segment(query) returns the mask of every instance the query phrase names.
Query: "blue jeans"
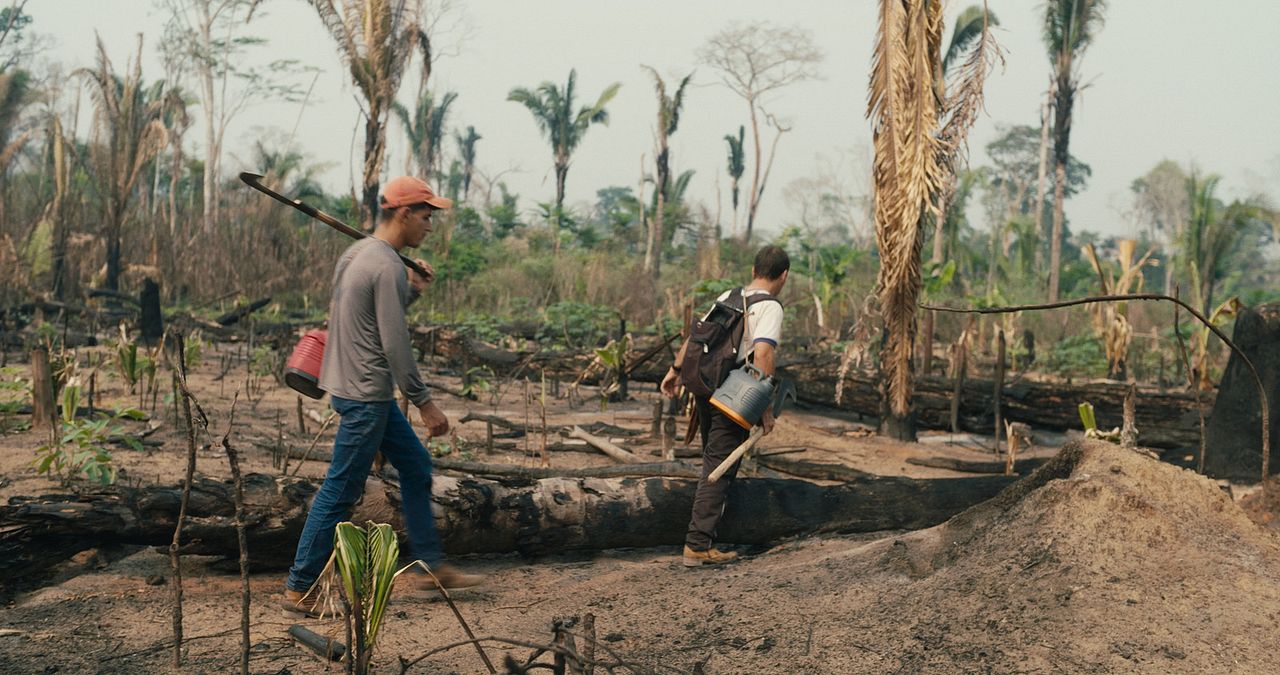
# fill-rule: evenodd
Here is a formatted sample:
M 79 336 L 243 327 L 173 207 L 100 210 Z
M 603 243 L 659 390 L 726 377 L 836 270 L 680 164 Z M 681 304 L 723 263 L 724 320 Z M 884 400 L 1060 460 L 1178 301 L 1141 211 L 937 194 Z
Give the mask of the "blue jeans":
M 354 505 L 362 495 L 376 452 L 380 450 L 399 473 L 404 521 L 409 537 L 409 551 L 413 558 L 422 560 L 434 568 L 444 557 L 431 510 L 431 457 L 395 401 L 362 402 L 331 396 L 331 406 L 341 417 L 329 470 L 311 505 L 286 585 L 288 589 L 306 592 L 315 583 L 332 553 L 336 524 L 350 518 Z

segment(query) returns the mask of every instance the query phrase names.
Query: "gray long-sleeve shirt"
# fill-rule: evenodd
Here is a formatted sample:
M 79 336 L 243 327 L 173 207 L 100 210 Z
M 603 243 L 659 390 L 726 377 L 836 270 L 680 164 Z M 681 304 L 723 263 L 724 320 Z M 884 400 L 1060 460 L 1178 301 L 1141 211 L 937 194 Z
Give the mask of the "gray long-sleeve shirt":
M 408 400 L 417 407 L 430 399 L 430 393 L 419 373 L 412 351 L 404 310 L 417 296 L 408 283 L 405 269 L 394 248 L 385 241 L 371 237 L 356 242 L 345 251 L 336 265 L 329 316 L 329 326 L 320 378 L 320 387 L 332 395 L 352 400 L 369 402 L 394 400 L 394 385 L 398 386 Z

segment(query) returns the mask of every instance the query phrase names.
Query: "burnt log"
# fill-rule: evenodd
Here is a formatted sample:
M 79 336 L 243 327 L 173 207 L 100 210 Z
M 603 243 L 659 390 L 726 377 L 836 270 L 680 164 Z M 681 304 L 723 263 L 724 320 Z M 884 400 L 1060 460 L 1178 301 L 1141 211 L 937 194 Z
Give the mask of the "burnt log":
M 1081 428 L 1076 406 L 1084 400 L 1094 404 L 1099 428 L 1120 427 L 1123 416 L 1123 402 L 1130 384 L 1110 381 L 1094 381 L 1078 383 L 1042 382 L 1025 380 L 1006 381 L 1002 390 L 1001 413 L 1005 420 L 1025 423 L 1035 428 L 1061 431 Z M 1176 448 L 1197 446 L 1199 441 L 1199 425 L 1194 393 L 1138 386 L 1136 418 L 1140 444 L 1147 447 Z M 822 354 L 782 364 L 781 373 L 795 380 L 799 401 L 826 405 L 834 405 L 838 356 Z M 954 380 L 931 376 L 916 379 L 913 403 L 916 424 L 922 428 L 949 429 Z M 993 398 L 994 384 L 993 380 L 968 376 L 963 382 L 958 420 L 961 431 L 994 434 Z M 873 374 L 850 371 L 844 382 L 842 407 L 870 417 L 878 417 L 880 402 L 878 379 Z M 1205 405 L 1212 406 L 1214 392 L 1202 392 Z
M 227 327 L 235 324 L 250 314 L 265 306 L 271 302 L 271 295 L 254 301 L 247 305 L 239 306 L 232 310 L 216 318 L 214 321 L 221 326 Z
M 985 474 L 1003 474 L 1006 469 L 1006 460 L 973 460 L 938 456 L 940 457 L 907 458 L 906 463 L 914 465 L 935 468 L 946 469 L 959 472 Z M 1017 474 L 1027 474 L 1047 462 L 1048 458 L 1034 457 L 1014 460 L 1013 471 Z
M 1205 406 L 1213 409 L 1207 421 L 1204 466 L 1206 474 L 1213 477 L 1257 483 L 1261 477 L 1262 452 L 1261 435 L 1261 407 L 1256 381 L 1242 359 L 1232 351 L 1223 375 L 1216 400 Z M 1280 394 L 1276 386 L 1280 372 L 1280 303 L 1268 303 L 1252 308 L 1244 308 L 1236 320 L 1232 339 L 1254 365 L 1267 392 L 1271 423 L 1271 453 L 1269 472 L 1274 474 L 1280 470 L 1280 457 L 1276 448 L 1280 443 Z
M 436 521 L 448 554 L 511 552 L 534 555 L 563 551 L 677 545 L 683 541 L 697 480 L 664 478 L 603 478 L 487 479 L 435 475 L 433 487 Z M 816 531 L 861 532 L 929 527 L 993 496 L 1016 479 L 994 475 L 989 477 L 920 480 L 903 477 L 858 478 L 839 486 L 825 487 L 799 480 L 739 479 L 730 486 L 729 508 L 720 527 L 721 541 L 738 544 L 765 544 L 782 538 Z M 0 511 L 0 577 L 7 580 L 31 571 L 32 557 L 57 547 L 86 549 L 108 543 L 165 545 L 171 540 L 181 497 L 180 486 L 116 486 L 67 494 L 13 498 Z M 247 538 L 251 562 L 257 568 L 284 568 L 292 562 L 296 542 L 319 482 L 293 477 L 251 474 L 244 477 Z M 192 485 L 183 550 L 184 554 L 238 556 L 231 482 L 202 477 Z M 399 484 L 372 478 L 352 520 L 389 522 L 399 530 Z

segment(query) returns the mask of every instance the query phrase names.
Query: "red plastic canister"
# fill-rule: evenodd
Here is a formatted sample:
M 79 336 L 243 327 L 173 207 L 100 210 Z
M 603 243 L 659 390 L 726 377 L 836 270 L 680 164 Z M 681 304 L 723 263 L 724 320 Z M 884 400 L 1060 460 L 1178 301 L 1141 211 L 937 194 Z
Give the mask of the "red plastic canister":
M 315 330 L 304 334 L 288 359 L 285 368 L 285 384 L 302 394 L 314 399 L 320 399 L 324 394 L 318 383 L 327 335 L 327 330 Z

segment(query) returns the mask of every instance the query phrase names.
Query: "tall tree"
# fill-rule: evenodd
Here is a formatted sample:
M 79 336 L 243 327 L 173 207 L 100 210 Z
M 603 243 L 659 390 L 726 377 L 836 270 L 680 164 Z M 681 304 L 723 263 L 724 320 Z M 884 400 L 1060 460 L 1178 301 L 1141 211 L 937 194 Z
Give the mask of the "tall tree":
M 437 106 L 432 93 L 426 91 L 418 99 L 412 113 L 399 102 L 392 103 L 392 109 L 404 129 L 411 148 L 410 155 L 416 163 L 418 174 L 429 180 L 438 180 L 440 176 L 440 165 L 442 154 L 442 145 L 449 109 L 459 95 L 455 92 L 445 92 Z
M 454 138 L 462 164 L 462 198 L 464 202 L 468 199 L 470 186 L 475 168 L 476 152 L 476 143 L 482 139 L 473 126 L 468 125 L 464 134 L 455 131 Z
M 309 0 L 338 45 L 340 55 L 349 68 L 352 79 L 364 100 L 365 134 L 362 194 L 363 199 L 362 222 L 366 230 L 371 230 L 376 220 L 378 208 L 378 194 L 386 147 L 386 121 L 413 53 L 427 39 L 420 27 L 421 3 L 417 0 L 335 0 Z
M 218 211 L 221 158 L 225 133 L 232 120 L 251 102 L 258 100 L 276 85 L 271 79 L 258 71 L 241 67 L 246 48 L 264 43 L 262 39 L 242 35 L 244 27 L 252 21 L 255 7 L 263 0 L 160 0 L 159 4 L 169 13 L 162 49 L 170 60 L 181 60 L 193 70 L 197 79 L 203 120 L 204 146 L 202 219 L 205 229 L 211 227 Z
M 677 130 L 686 88 L 693 74 L 691 73 L 682 79 L 674 94 L 667 96 L 665 82 L 655 69 L 644 65 L 653 78 L 658 105 L 656 125 L 655 182 L 656 207 L 650 225 L 643 268 L 656 280 L 660 277 L 661 259 L 666 239 L 664 235 L 664 213 L 669 195 L 671 179 L 669 137 Z
M 97 42 L 98 50 L 96 67 L 76 71 L 88 84 L 94 104 L 94 135 L 91 149 L 92 173 L 104 210 L 102 227 L 106 246 L 106 288 L 118 291 L 121 268 L 121 231 L 139 180 L 148 164 L 163 148 L 167 141 L 167 132 L 162 121 L 167 107 L 182 105 L 181 99 L 166 90 L 161 82 L 150 88 L 144 86 L 141 69 L 142 36 L 138 36 L 138 51 L 130 70 L 122 77 L 115 72 L 100 37 Z
M 1165 294 L 1173 294 L 1178 263 L 1173 255 L 1183 240 L 1183 234 L 1190 218 L 1190 192 L 1188 188 L 1189 175 L 1175 162 L 1164 159 L 1130 186 L 1134 194 L 1135 210 L 1148 228 L 1151 237 L 1161 239 L 1164 252 L 1161 261 L 1165 268 Z
M 885 411 L 881 432 L 898 438 L 914 439 L 910 400 L 912 393 L 911 361 L 916 327 L 916 306 L 922 284 L 921 255 L 924 225 L 939 216 L 944 189 L 967 134 L 981 107 L 982 86 L 996 48 L 985 30 L 961 72 L 955 94 L 939 105 L 933 79 L 940 65 L 943 24 L 942 3 L 931 0 L 881 0 L 878 31 L 873 59 L 867 116 L 872 120 L 875 157 L 873 168 L 876 232 L 881 261 L 877 284 L 886 333 L 881 351 L 882 389 Z
M 559 226 L 562 214 L 566 180 L 572 156 L 591 125 L 599 123 L 608 125 L 609 115 L 605 107 L 616 95 L 621 83 L 615 83 L 606 88 L 593 104 L 574 111 L 576 91 L 576 69 L 571 69 L 566 84 L 563 89 L 551 82 L 544 82 L 535 89 L 516 88 L 509 91 L 508 100 L 524 105 L 534 118 L 542 133 L 548 140 L 552 149 L 556 182 L 555 209 L 554 218 L 558 246 Z
M 753 178 L 747 201 L 747 220 L 744 237 L 750 241 L 758 208 L 781 134 L 788 130 L 764 109 L 764 97 L 784 87 L 817 78 L 819 65 L 825 56 L 813 42 L 808 32 L 796 27 L 780 27 L 758 22 L 743 25 L 735 23 L 710 38 L 698 51 L 699 60 L 715 68 L 720 73 L 723 83 L 748 104 L 753 144 Z M 760 128 L 762 118 L 777 131 L 768 158 L 763 161 Z
M 1054 125 L 1053 129 L 1054 189 L 1054 206 L 1050 256 L 1049 302 L 1057 302 L 1059 295 L 1063 218 L 1063 208 L 1074 99 L 1080 84 L 1078 61 L 1102 26 L 1106 0 L 1047 0 L 1043 33 L 1055 79 Z
M 731 134 L 726 134 L 724 138 L 728 146 L 727 165 L 727 170 L 731 180 L 731 201 L 733 212 L 732 231 L 736 237 L 738 225 L 739 193 L 739 181 L 745 171 L 744 154 L 745 127 L 740 125 L 736 138 Z

